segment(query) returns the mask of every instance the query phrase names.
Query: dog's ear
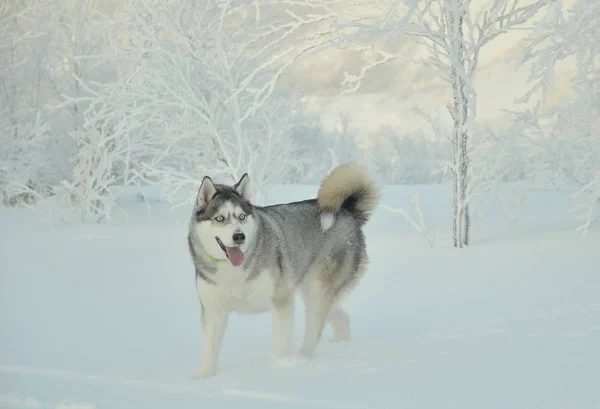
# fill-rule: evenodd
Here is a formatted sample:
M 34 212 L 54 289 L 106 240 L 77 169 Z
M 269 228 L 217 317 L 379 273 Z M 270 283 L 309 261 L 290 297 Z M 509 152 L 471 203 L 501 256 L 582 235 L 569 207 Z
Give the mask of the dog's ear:
M 251 188 L 249 180 L 249 176 L 246 172 L 241 178 L 233 187 L 236 192 L 244 199 L 248 201 L 252 200 L 251 199 Z
M 214 197 L 216 193 L 216 188 L 211 178 L 206 175 L 203 179 L 197 195 L 196 202 L 196 206 L 198 209 L 202 209 L 206 207 Z

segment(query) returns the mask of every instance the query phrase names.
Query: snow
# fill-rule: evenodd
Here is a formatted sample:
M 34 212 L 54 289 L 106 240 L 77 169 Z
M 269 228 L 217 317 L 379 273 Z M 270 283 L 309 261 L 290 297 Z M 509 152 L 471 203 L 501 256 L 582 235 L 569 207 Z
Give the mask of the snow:
M 30 397 L 25 397 L 14 394 L 2 393 L 0 396 L 0 404 L 4 407 L 10 407 L 27 408 L 36 409 L 41 407 L 41 403 L 34 398 Z
M 366 229 L 371 262 L 368 275 L 346 303 L 354 325 L 351 343 L 330 343 L 328 329 L 313 361 L 273 362 L 271 355 L 271 324 L 269 316 L 233 316 L 227 330 L 217 377 L 198 380 L 190 378 L 199 370 L 202 336 L 193 269 L 186 247 L 187 206 L 170 211 L 169 205 L 157 199 L 142 204 L 132 190 L 117 201 L 129 215 L 126 224 L 63 224 L 57 197 L 36 210 L 0 208 L 0 408 L 100 409 L 171 408 L 416 408 L 600 408 L 600 352 L 600 232 L 591 229 L 585 237 L 573 232 L 573 221 L 565 205 L 567 198 L 554 193 L 537 193 L 519 209 L 517 224 L 509 224 L 516 212 L 506 214 L 496 202 L 473 204 L 480 212 L 474 220 L 473 245 L 461 250 L 449 248 L 449 228 L 441 231 L 433 249 L 402 216 L 380 207 Z M 450 191 L 438 186 L 391 186 L 385 188 L 382 204 L 403 208 L 417 192 L 424 216 L 431 229 L 450 226 Z M 316 193 L 317 186 L 274 186 L 266 196 L 269 202 L 303 199 Z M 295 342 L 299 348 L 303 323 L 301 301 L 297 300 Z

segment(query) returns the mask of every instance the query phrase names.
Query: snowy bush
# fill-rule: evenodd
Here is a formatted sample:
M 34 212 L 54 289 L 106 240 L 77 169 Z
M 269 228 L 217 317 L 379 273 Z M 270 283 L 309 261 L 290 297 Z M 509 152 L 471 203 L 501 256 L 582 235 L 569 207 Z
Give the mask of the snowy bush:
M 50 187 L 44 174 L 48 169 L 49 160 L 44 148 L 47 144 L 47 129 L 39 113 L 32 123 L 30 117 L 19 122 L 20 117 L 14 114 L 9 115 L 6 109 L 0 113 L 0 203 L 11 206 L 28 205 L 32 204 L 40 198 L 50 194 Z M 25 112 L 23 116 L 28 116 L 29 113 Z
M 386 126 L 371 135 L 369 144 L 366 154 L 369 166 L 377 179 L 387 184 L 414 184 L 445 183 L 449 180 L 447 176 L 438 171 L 451 152 L 451 147 L 446 138 L 432 139 L 426 130 L 420 130 L 410 134 L 401 135 L 393 128 Z

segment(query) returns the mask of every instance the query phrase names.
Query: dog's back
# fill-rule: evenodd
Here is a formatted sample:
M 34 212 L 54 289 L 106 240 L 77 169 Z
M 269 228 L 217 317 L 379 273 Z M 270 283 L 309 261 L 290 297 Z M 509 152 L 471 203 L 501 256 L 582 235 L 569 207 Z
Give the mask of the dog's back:
M 259 208 L 255 213 L 258 217 L 262 227 L 260 235 L 263 239 L 256 249 L 257 254 L 270 254 L 275 259 L 279 258 L 282 265 L 282 274 L 287 275 L 287 279 L 299 284 L 309 272 L 314 263 L 324 263 L 328 258 L 340 260 L 347 254 L 355 255 L 352 260 L 353 266 L 348 272 L 356 272 L 365 255 L 365 243 L 360 221 L 351 213 L 347 210 L 343 209 L 337 213 L 335 222 L 327 230 L 323 231 L 320 208 L 317 199 L 281 204 Z

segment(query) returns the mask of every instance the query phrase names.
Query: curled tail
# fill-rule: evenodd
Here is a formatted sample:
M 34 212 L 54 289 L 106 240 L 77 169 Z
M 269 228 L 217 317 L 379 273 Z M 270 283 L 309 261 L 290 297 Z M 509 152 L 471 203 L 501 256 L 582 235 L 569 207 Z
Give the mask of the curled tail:
M 338 167 L 332 171 L 322 183 L 318 193 L 317 200 L 319 208 L 321 224 L 323 231 L 327 231 L 334 223 L 339 212 L 343 209 L 349 211 L 358 222 L 362 225 L 366 223 L 376 206 L 380 196 L 378 189 L 363 169 L 356 165 L 352 164 L 346 164 Z

